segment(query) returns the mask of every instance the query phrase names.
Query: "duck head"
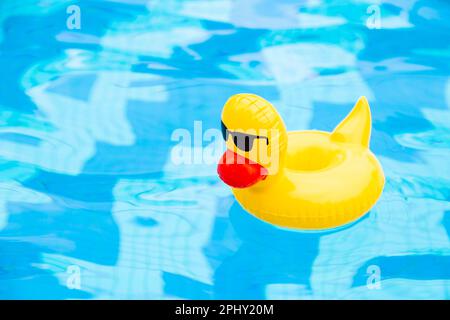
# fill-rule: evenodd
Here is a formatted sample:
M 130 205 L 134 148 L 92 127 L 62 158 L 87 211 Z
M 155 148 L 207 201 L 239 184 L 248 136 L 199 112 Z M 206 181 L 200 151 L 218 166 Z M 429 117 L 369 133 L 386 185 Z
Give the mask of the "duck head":
M 222 133 L 227 149 L 219 162 L 217 170 L 219 176 L 225 183 L 234 188 L 248 188 L 277 175 L 283 163 L 287 146 L 287 134 L 285 126 L 279 114 L 269 102 L 259 96 L 251 94 L 237 94 L 228 99 L 224 106 L 221 119 Z

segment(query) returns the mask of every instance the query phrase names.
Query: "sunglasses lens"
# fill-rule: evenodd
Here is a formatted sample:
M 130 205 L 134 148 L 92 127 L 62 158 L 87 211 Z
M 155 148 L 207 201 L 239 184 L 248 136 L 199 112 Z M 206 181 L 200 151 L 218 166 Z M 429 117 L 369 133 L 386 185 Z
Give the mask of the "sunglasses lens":
M 253 146 L 253 144 L 255 137 L 253 136 L 237 133 L 233 133 L 233 141 L 237 148 L 241 149 L 243 151 L 247 152 L 251 150 Z
M 227 138 L 227 129 L 224 123 L 222 121 L 221 123 L 221 129 L 223 138 L 226 142 Z
M 234 143 L 236 147 L 243 151 L 247 152 L 251 150 L 253 146 L 254 140 L 258 138 L 262 138 L 266 139 L 266 143 L 268 144 L 268 139 L 267 137 L 259 136 L 248 134 L 241 133 L 239 132 L 229 131 L 222 120 L 221 125 L 221 132 L 224 140 L 227 141 L 228 135 L 230 134 Z

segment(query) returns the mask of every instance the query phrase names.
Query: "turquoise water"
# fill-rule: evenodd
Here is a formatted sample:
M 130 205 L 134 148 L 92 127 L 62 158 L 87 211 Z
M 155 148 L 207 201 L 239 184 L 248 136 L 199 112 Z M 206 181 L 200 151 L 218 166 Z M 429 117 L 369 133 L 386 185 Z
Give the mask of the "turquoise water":
M 199 299 L 228 298 L 289 299 L 450 299 L 450 5 L 446 0 L 408 1 L 309 1 L 230 0 L 196 1 L 116 0 L 112 1 L 0 0 L 0 298 L 115 299 Z M 172 135 L 178 130 L 220 129 L 220 111 L 228 96 L 241 92 L 257 93 L 277 106 L 289 129 L 312 129 L 331 130 L 349 111 L 358 97 L 365 94 L 371 103 L 373 122 L 371 147 L 383 165 L 387 183 L 381 199 L 365 218 L 346 228 L 322 233 L 304 233 L 277 229 L 245 213 L 234 200 L 228 187 L 217 178 L 214 161 L 175 164 L 172 151 L 178 146 Z M 80 30 L 66 23 L 73 13 L 67 6 L 76 4 L 80 9 Z M 204 139 L 193 139 L 194 150 L 207 150 L 214 144 Z

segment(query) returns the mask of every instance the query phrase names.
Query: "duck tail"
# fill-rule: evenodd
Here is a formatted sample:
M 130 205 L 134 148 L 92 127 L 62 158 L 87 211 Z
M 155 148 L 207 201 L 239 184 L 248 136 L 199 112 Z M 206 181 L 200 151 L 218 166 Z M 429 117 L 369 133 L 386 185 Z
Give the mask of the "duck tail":
M 331 135 L 331 139 L 337 142 L 341 142 L 359 144 L 365 147 L 369 147 L 371 131 L 371 113 L 368 101 L 367 101 L 366 97 L 362 96 L 358 100 L 352 110 L 341 123 L 336 126 Z

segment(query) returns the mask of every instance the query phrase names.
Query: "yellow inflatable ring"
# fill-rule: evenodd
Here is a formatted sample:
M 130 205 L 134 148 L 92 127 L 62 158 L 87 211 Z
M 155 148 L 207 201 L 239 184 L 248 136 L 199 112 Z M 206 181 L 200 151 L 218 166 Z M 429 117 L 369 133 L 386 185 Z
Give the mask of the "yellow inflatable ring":
M 295 131 L 287 132 L 283 121 L 273 106 L 261 97 L 251 94 L 238 94 L 231 97 L 225 104 L 222 114 L 222 132 L 228 148 L 219 162 L 217 171 L 221 179 L 230 186 L 236 199 L 244 209 L 264 221 L 283 227 L 300 229 L 317 230 L 338 227 L 357 220 L 370 210 L 382 193 L 385 179 L 381 165 L 369 148 L 371 125 L 370 107 L 365 97 L 361 97 L 347 117 L 332 132 L 314 131 Z

